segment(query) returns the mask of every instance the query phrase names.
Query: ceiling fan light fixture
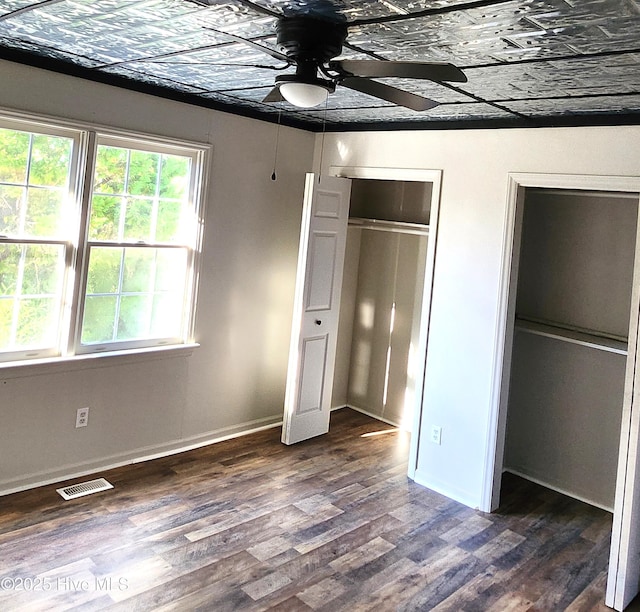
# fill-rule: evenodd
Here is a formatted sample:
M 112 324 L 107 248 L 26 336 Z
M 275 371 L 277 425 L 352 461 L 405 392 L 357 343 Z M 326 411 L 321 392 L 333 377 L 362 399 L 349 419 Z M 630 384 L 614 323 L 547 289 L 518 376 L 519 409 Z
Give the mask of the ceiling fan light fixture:
M 279 86 L 280 92 L 285 99 L 294 106 L 302 108 L 311 108 L 320 105 L 326 101 L 329 93 L 329 89 L 322 85 L 315 83 L 311 83 L 290 81 L 284 82 Z

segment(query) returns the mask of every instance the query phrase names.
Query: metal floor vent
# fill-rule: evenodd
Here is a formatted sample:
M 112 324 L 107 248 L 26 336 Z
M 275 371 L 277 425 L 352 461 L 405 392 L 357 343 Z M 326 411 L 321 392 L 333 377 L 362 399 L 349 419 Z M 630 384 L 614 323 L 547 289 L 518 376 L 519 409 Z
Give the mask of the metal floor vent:
M 93 480 L 72 485 L 55 490 L 66 500 L 73 499 L 113 488 L 113 485 L 111 484 L 103 478 Z

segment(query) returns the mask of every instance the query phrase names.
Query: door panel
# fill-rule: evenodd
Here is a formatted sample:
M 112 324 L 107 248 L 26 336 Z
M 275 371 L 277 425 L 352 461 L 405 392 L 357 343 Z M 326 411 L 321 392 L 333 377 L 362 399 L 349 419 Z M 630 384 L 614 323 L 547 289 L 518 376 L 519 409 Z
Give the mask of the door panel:
M 322 410 L 323 388 L 323 377 L 316 374 L 319 372 L 324 372 L 325 368 L 324 366 L 327 354 L 327 336 L 304 339 L 303 344 L 301 360 L 302 368 L 302 374 L 300 383 L 298 405 L 298 414 L 305 414 L 311 412 L 318 412 Z
M 311 237 L 311 242 L 309 262 L 309 269 L 307 270 L 308 286 L 306 304 L 306 311 L 330 310 L 332 305 L 337 249 L 338 235 L 334 232 L 314 232 Z
M 337 337 L 338 319 L 347 230 L 349 199 L 351 182 L 347 179 L 322 176 L 319 182 L 312 173 L 306 177 L 296 282 L 292 330 L 286 388 L 282 440 L 287 445 L 326 433 L 328 429 Z

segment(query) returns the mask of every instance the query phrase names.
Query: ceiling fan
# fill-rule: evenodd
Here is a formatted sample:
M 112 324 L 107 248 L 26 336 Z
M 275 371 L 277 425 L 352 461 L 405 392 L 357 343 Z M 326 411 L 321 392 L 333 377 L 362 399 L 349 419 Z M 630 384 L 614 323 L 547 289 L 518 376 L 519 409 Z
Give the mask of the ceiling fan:
M 334 22 L 307 16 L 285 16 L 279 18 L 276 25 L 277 42 L 275 50 L 250 40 L 232 36 L 246 43 L 295 68 L 295 74 L 287 74 L 276 77 L 275 86 L 262 101 L 268 103 L 287 101 L 297 107 L 310 108 L 325 102 L 329 94 L 335 91 L 336 86 L 342 86 L 417 111 L 427 110 L 438 105 L 436 101 L 371 79 L 393 77 L 430 80 L 436 82 L 466 82 L 467 78 L 461 70 L 451 63 L 377 60 L 331 60 L 340 54 L 348 34 L 348 23 Z

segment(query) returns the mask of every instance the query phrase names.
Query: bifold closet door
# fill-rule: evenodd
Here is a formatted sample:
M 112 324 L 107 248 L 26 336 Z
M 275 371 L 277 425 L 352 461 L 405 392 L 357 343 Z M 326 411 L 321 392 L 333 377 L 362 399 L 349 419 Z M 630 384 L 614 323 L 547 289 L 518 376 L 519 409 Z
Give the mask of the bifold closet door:
M 347 179 L 332 177 L 317 177 L 309 172 L 306 176 L 298 259 L 291 337 L 285 394 L 282 439 L 283 444 L 293 444 L 328 432 L 329 423 L 343 273 L 351 182 Z

